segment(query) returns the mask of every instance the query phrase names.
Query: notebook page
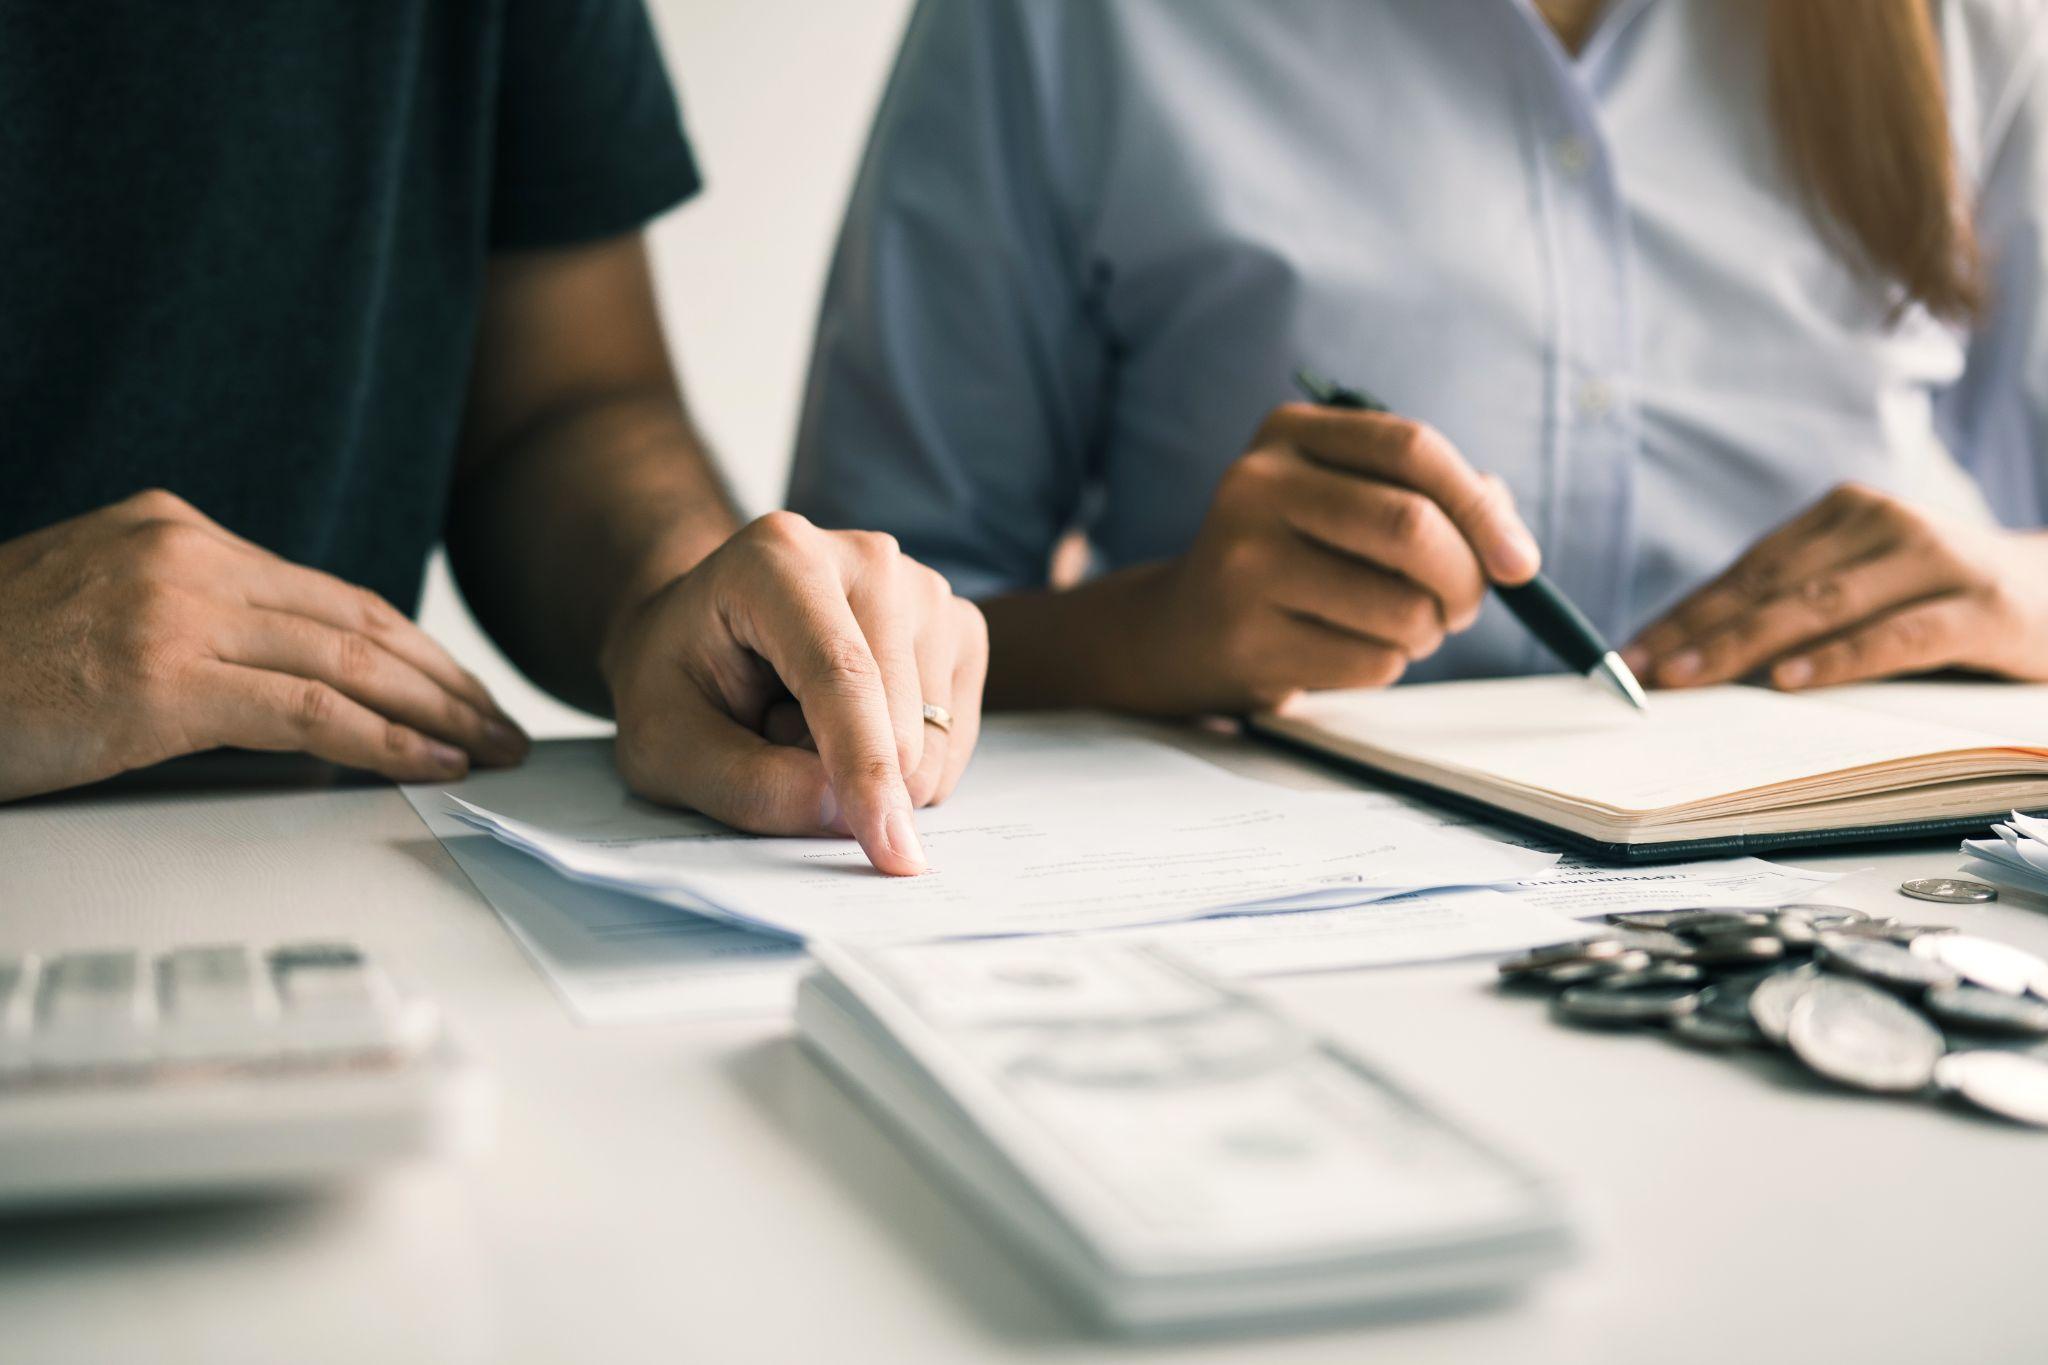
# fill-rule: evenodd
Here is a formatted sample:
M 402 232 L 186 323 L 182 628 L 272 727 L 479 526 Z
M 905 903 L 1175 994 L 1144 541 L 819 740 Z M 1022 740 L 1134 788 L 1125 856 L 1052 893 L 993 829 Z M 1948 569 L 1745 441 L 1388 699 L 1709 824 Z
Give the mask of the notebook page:
M 1824 690 L 1816 695 L 1832 703 L 1899 718 L 1965 727 L 1982 733 L 1987 744 L 2048 749 L 2048 686 L 1977 680 L 1958 681 L 1942 680 L 1858 684 Z
M 1625 707 L 1609 691 L 1578 676 L 1556 675 L 1305 695 L 1282 711 L 1285 719 L 1389 757 L 1418 761 L 1388 765 L 1411 774 L 1449 767 L 1527 789 L 1626 811 L 1663 810 L 1832 772 L 1999 744 L 1998 738 L 1972 729 L 1833 704 L 1821 696 L 1800 696 L 1736 686 L 1654 693 L 1647 713 Z

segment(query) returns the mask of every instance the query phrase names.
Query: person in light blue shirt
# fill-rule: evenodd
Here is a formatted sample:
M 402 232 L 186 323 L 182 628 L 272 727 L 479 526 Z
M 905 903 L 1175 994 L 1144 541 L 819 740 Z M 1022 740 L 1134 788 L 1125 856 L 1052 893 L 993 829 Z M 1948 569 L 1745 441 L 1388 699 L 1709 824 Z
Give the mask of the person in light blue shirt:
M 855 188 L 823 307 L 790 500 L 819 523 L 885 529 L 985 608 L 992 637 L 990 705 L 1094 705 L 1177 714 L 1277 704 L 1298 689 L 1521 673 L 1557 665 L 1484 589 L 1545 569 L 1650 680 L 1668 687 L 1761 674 L 1784 688 L 1956 666 L 2012 677 L 2048 678 L 2048 543 L 2042 536 L 2048 427 L 2048 15 L 2032 0 L 1608 0 L 924 0 L 914 16 Z M 1286 403 L 1297 366 L 1376 393 L 1393 414 L 1334 413 Z M 1083 582 L 1055 580 L 1054 549 L 1077 533 L 1089 549 Z

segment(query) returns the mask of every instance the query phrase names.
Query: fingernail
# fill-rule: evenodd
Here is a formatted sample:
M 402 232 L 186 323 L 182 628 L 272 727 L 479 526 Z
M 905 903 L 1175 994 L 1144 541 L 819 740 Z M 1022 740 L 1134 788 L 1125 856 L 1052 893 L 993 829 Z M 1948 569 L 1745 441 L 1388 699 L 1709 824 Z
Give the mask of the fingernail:
M 1659 669 L 1659 678 L 1672 682 L 1682 682 L 1698 673 L 1702 666 L 1702 658 L 1698 650 L 1686 649 L 1670 657 Z
M 507 722 L 496 720 L 486 720 L 483 729 L 487 745 L 497 752 L 516 758 L 526 751 L 529 741 L 522 731 Z
M 1540 554 L 1532 536 L 1518 524 L 1511 529 L 1498 533 L 1488 546 L 1487 557 L 1492 575 L 1498 579 L 1519 582 L 1533 576 L 1540 566 Z
M 1782 662 L 1774 671 L 1774 682 L 1781 688 L 1796 688 L 1804 686 L 1811 681 L 1814 675 L 1814 667 L 1811 661 L 1805 658 L 1795 658 Z
M 884 822 L 884 838 L 890 849 L 914 864 L 919 871 L 926 870 L 928 863 L 910 812 L 904 808 L 890 811 Z
M 461 750 L 437 741 L 427 741 L 426 753 L 437 774 L 451 776 L 460 775 L 467 770 L 467 757 Z

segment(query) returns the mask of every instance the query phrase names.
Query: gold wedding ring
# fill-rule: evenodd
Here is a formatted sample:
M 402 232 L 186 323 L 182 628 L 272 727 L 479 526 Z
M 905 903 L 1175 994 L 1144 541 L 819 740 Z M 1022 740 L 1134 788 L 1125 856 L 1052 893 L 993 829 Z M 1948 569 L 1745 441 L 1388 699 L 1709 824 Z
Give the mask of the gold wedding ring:
M 921 708 L 923 721 L 933 726 L 943 733 L 950 733 L 954 722 L 953 714 L 946 708 L 929 702 L 923 702 Z

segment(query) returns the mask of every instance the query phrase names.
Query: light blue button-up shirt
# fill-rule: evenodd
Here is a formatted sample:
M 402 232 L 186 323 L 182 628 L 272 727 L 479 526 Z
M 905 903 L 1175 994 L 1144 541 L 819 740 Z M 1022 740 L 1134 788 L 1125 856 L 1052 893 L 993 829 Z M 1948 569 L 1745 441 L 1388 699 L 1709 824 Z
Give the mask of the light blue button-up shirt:
M 1563 589 L 1617 642 L 1718 570 L 1757 536 L 1844 480 L 1856 479 L 1962 516 L 2040 525 L 2047 435 L 2048 29 L 2034 0 L 1951 0 L 1937 6 L 1959 158 L 1995 274 L 1994 306 L 1974 333 L 1910 310 L 1892 326 L 1890 296 L 1844 262 L 1775 158 L 1754 9 L 1722 0 L 1613 0 L 1581 56 L 1571 57 L 1526 0 L 924 0 L 913 21 L 852 200 L 823 310 L 790 502 L 825 525 L 884 528 L 978 599 L 1044 584 L 1051 546 L 1080 525 L 1104 570 L 1173 555 L 1188 547 L 1223 471 L 1305 363 L 1444 431 L 1474 464 L 1507 480 Z M 1416 678 L 1494 675 L 1556 666 L 1495 602 L 1475 627 L 1410 672 Z

